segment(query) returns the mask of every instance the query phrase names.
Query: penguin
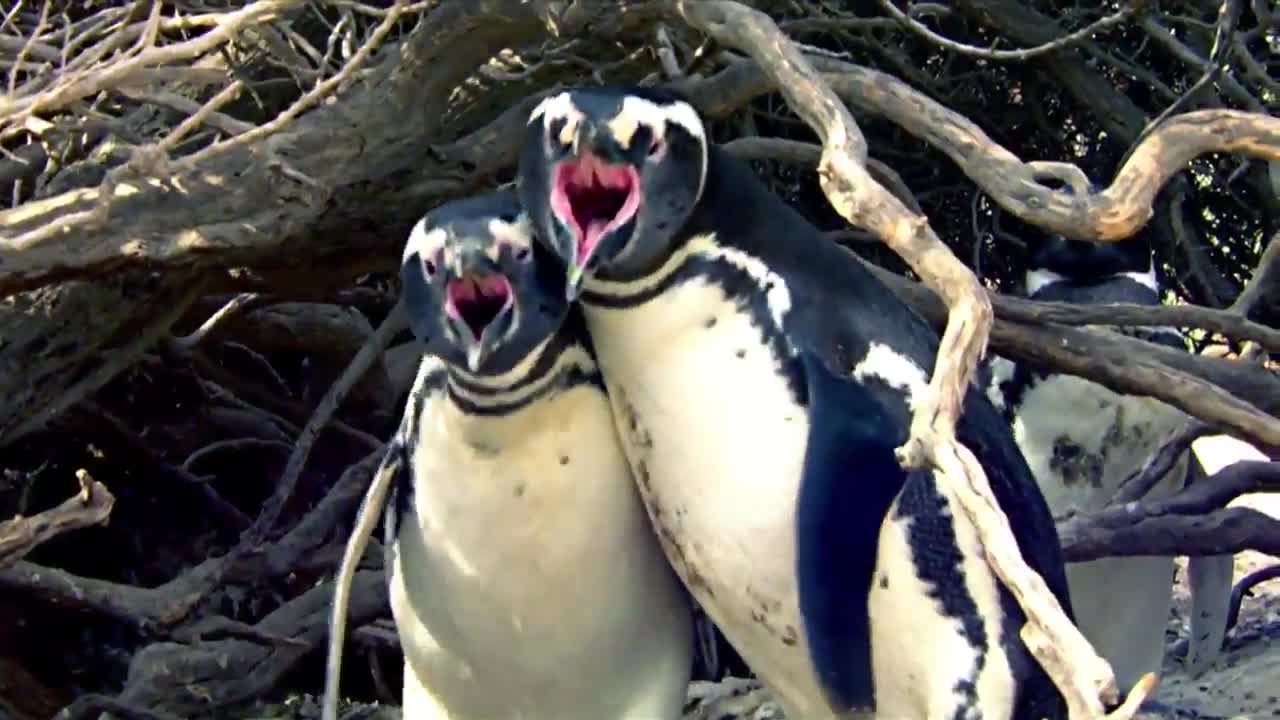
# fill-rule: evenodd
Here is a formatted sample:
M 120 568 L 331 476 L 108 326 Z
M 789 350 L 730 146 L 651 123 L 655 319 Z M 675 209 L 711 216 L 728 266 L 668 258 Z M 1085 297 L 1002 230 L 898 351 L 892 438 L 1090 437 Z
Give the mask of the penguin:
M 1081 377 L 1049 372 L 993 354 L 986 369 L 988 397 L 1009 422 L 1055 518 L 1103 509 L 1126 478 L 1138 469 L 1189 420 L 1184 413 L 1153 398 L 1123 395 Z M 1175 567 L 1173 557 L 1113 557 L 1067 565 L 1066 572 L 1078 626 L 1100 655 L 1111 663 L 1119 689 L 1125 694 L 1146 672 L 1161 672 Z M 1149 244 L 1142 237 L 1111 243 L 1097 243 L 1052 236 L 1031 242 L 1024 287 L 1029 299 L 1086 304 L 1107 303 L 1160 304 L 1160 290 Z M 1225 627 L 1233 558 L 1228 555 L 1191 559 L 1193 608 L 1188 659 L 1198 666 L 1217 657 Z M 1141 339 L 1185 350 L 1185 341 L 1175 327 L 1116 328 Z M 1185 455 L 1148 494 L 1152 498 L 1166 497 L 1184 488 L 1190 468 Z
M 929 475 L 904 473 L 889 457 L 908 431 L 913 399 L 926 388 L 939 341 L 931 328 L 854 259 L 762 184 L 749 167 L 711 142 L 699 112 L 678 93 L 656 88 L 580 87 L 549 95 L 530 114 L 516 172 L 522 203 L 532 220 L 536 240 L 558 254 L 565 267 L 566 291 L 582 307 L 628 460 L 668 559 L 688 588 L 791 718 L 817 719 L 875 712 L 876 718 L 977 718 L 1000 720 L 1065 716 L 1062 698 L 1018 636 L 1026 618 L 1014 598 L 992 577 L 976 546 Z M 1025 557 L 1070 613 L 1060 546 L 1046 505 L 1005 423 L 975 384 L 967 395 L 957 434 L 983 465 Z
M 388 498 L 384 527 L 392 613 L 405 657 L 403 707 L 407 720 L 675 720 L 682 711 L 693 660 L 693 626 L 689 598 L 658 545 L 620 445 L 581 312 L 566 299 L 563 268 L 545 249 L 532 243 L 529 223 L 512 191 L 454 201 L 430 212 L 413 228 L 402 255 L 402 297 L 412 333 L 426 348 L 389 461 L 400 468 Z

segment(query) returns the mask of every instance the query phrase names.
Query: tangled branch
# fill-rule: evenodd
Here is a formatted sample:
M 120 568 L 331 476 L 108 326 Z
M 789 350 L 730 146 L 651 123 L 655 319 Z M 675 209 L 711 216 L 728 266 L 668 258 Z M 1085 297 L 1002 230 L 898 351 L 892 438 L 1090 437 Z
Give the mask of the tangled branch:
M 985 349 L 1165 401 L 1200 418 L 1126 485 L 1119 500 L 1135 500 L 1158 468 L 1198 431 L 1228 431 L 1279 448 L 1280 377 L 1256 364 L 1192 355 L 1084 325 L 1163 325 L 1199 328 L 1277 352 L 1280 338 L 1271 321 L 1280 284 L 1280 244 L 1272 240 L 1245 291 L 1224 311 L 1198 305 L 1082 307 L 1024 301 L 985 292 L 938 238 L 957 248 L 949 194 L 972 195 L 972 233 L 981 249 L 980 200 L 1059 235 L 1110 240 L 1130 235 L 1148 220 L 1158 188 L 1195 158 L 1215 192 L 1260 188 L 1280 148 L 1276 119 L 1265 113 L 1275 88 L 1259 49 L 1277 17 L 1254 2 L 1257 30 L 1230 31 L 1238 1 L 1187 11 L 1188 34 L 1164 9 L 1126 1 L 1062 26 L 1016 0 L 962 0 L 953 4 L 880 2 L 881 16 L 855 16 L 828 3 L 751 2 L 815 45 L 791 44 L 764 15 L 730 2 L 541 1 L 395 2 L 260 0 L 254 3 L 135 3 L 76 11 L 55 3 L 21 3 L 0 13 L 0 185 L 6 209 L 0 211 L 0 444 L 16 466 L 73 430 L 150 484 L 142 494 L 95 469 L 121 497 L 109 532 L 145 543 L 147 528 L 120 529 L 138 494 L 194 500 L 207 514 L 211 543 L 193 540 L 181 559 L 146 569 L 161 585 L 142 587 L 132 566 L 93 578 L 20 559 L 0 569 L 0 586 L 42 605 L 80 608 L 142 632 L 123 696 L 84 695 L 67 711 L 84 717 L 214 713 L 266 691 L 323 638 L 328 589 L 313 589 L 341 558 L 342 539 L 407 381 L 385 379 L 382 366 L 353 381 L 396 332 L 389 314 L 395 285 L 381 286 L 410 224 L 438 202 L 490 186 L 511 170 L 528 110 L 548 89 L 584 80 L 668 82 L 692 99 L 737 156 L 819 168 L 822 193 L 845 223 L 826 235 L 874 256 L 884 239 L 925 282 L 872 270 L 944 335 L 925 408 L 912 425 L 914 460 L 941 466 L 960 505 L 976 519 L 998 573 L 1028 610 L 1028 642 L 1081 716 L 1098 717 L 1106 675 L 1024 564 L 972 458 L 950 435 L 960 392 Z M 1274 527 L 1237 508 L 1139 503 L 1084 518 L 1067 529 L 1069 558 L 1266 547 Z M 1192 259 L 1174 272 L 1216 286 L 1203 305 L 1225 306 L 1246 272 L 1214 269 L 1225 246 L 1251 264 L 1260 251 L 1226 238 L 1228 224 L 1202 230 L 1197 192 L 1178 188 L 1151 227 L 1177 220 L 1170 246 Z M 1094 187 L 1099 169 L 1117 165 L 1095 149 L 1066 163 L 1039 161 L 1055 147 L 1010 131 L 1037 122 L 1050 143 L 1066 141 L 1039 93 L 1060 90 L 1052 106 L 1078 104 L 1067 118 L 1133 147 L 1108 187 Z M 981 86 L 1012 67 L 1023 79 L 997 96 L 1020 94 L 1029 117 L 983 117 L 955 89 L 972 74 Z M 119 399 L 176 377 L 191 383 L 180 412 L 161 421 Z M 334 600 L 385 615 L 385 595 L 361 572 L 355 593 Z M 1175 61 L 1169 69 L 1145 67 L 1124 49 L 1135 35 Z M 259 467 L 259 494 L 223 477 L 227 467 Z M 772 163 L 773 183 L 799 197 L 810 191 Z M 952 160 L 939 163 L 901 139 L 900 128 Z M 769 94 L 778 89 L 807 129 L 792 133 L 797 124 Z M 241 592 L 253 595 L 254 608 L 223 615 Z M 421 351 L 407 342 L 398 353 L 409 366 Z M 755 692 L 722 698 L 738 711 Z M 1193 91 L 1207 109 L 1181 113 Z M 1010 270 L 993 261 L 987 242 L 983 270 Z M 1007 240 L 994 209 L 990 235 Z M 1267 202 L 1246 210 L 1269 222 Z M 1208 153 L 1248 155 L 1235 163 Z M 801 142 L 811 127 L 823 143 Z M 1119 716 L 1150 689 L 1142 685 Z
M 28 518 L 16 517 L 0 524 L 0 569 L 18 560 L 35 547 L 51 538 L 76 529 L 107 523 L 116 499 L 104 485 L 92 479 L 88 472 L 82 469 L 76 473 L 82 489 L 78 494 L 56 507 Z

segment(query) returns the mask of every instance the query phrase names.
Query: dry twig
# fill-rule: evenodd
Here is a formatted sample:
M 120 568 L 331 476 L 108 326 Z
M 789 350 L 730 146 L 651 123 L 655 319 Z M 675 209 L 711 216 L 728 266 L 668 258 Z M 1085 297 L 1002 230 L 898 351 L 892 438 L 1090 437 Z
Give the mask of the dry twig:
M 79 469 L 76 474 L 82 489 L 78 494 L 56 507 L 31 517 L 15 517 L 0 524 L 0 569 L 17 561 L 37 546 L 53 537 L 77 529 L 106 523 L 114 506 L 115 498 L 104 485 L 94 480 L 85 469 Z
M 879 0 L 880 7 L 899 23 L 911 31 L 944 48 L 963 55 L 998 61 L 1026 61 L 1045 54 L 1058 51 L 1089 39 L 1098 33 L 1120 24 L 1135 14 L 1142 4 L 1142 0 L 1129 0 L 1117 11 L 1101 18 L 1085 27 L 1049 42 L 1029 48 L 1013 50 L 1002 50 L 994 48 L 981 48 L 954 41 L 937 34 L 922 23 L 896 7 L 893 0 Z
M 347 542 L 339 569 L 334 579 L 334 594 L 329 625 L 329 640 L 326 662 L 325 686 L 322 703 L 322 720 L 337 720 L 342 660 L 352 584 L 359 563 L 364 554 L 373 530 L 381 516 L 386 497 L 396 475 L 404 471 L 402 451 L 393 444 L 376 472 L 358 511 L 355 525 Z

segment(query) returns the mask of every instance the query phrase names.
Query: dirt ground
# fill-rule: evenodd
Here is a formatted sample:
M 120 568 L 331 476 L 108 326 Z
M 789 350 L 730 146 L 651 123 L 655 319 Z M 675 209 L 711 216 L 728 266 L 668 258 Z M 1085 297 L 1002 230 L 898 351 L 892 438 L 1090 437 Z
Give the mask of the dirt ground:
M 1255 719 L 1280 717 L 1280 579 L 1256 586 L 1252 596 L 1244 599 L 1237 624 L 1228 634 L 1222 657 L 1214 667 L 1199 678 L 1188 678 L 1175 658 L 1166 657 L 1165 673 L 1155 697 L 1176 707 L 1196 711 L 1210 717 L 1228 717 L 1244 716 Z M 1185 635 L 1190 599 L 1185 577 L 1186 560 L 1178 560 L 1178 580 L 1175 586 L 1174 607 L 1167 636 L 1172 644 Z M 1257 569 L 1276 564 L 1280 559 L 1247 550 L 1235 557 L 1235 580 Z M 1232 505 L 1248 506 L 1280 519 L 1280 495 L 1253 494 L 1240 497 Z

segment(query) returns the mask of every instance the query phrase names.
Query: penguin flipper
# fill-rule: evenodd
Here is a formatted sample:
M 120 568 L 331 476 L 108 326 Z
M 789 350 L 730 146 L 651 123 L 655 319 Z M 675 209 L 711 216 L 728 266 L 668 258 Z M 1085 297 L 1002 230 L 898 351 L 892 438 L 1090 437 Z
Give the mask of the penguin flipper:
M 887 514 L 910 474 L 899 465 L 893 450 L 905 440 L 907 429 L 894 422 L 872 390 L 851 378 L 835 375 L 816 354 L 801 349 L 799 354 L 808 393 L 809 429 L 796 512 L 798 600 L 811 659 L 829 703 L 839 711 L 874 709 L 874 686 L 871 663 L 871 632 L 868 602 L 877 560 L 880 531 Z

